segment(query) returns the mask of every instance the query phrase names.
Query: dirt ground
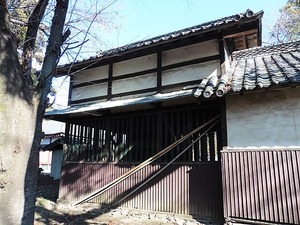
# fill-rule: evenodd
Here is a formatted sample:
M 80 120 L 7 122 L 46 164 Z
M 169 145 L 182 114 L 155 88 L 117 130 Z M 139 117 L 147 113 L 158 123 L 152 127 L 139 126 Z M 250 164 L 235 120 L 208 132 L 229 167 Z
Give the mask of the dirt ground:
M 59 225 L 57 224 L 66 225 L 86 225 L 90 224 L 109 225 L 162 225 L 166 224 L 181 225 L 193 225 L 212 224 L 203 220 L 202 222 L 196 220 L 189 216 L 175 215 L 171 213 L 165 213 L 149 211 L 144 211 L 133 209 L 117 208 L 108 210 L 107 208 L 103 208 L 96 204 L 87 203 L 77 206 L 59 203 L 57 204 L 46 199 L 39 197 L 36 202 L 35 225 Z
M 65 203 L 56 203 L 58 196 L 58 182 L 46 182 L 42 181 L 39 184 L 36 206 L 35 221 L 34 225 L 87 225 L 91 224 L 104 225 L 162 225 L 166 224 L 171 225 L 214 225 L 208 221 L 198 221 L 189 216 L 179 215 L 175 215 L 171 213 L 166 213 L 133 209 L 120 208 L 110 209 L 101 206 L 97 204 L 93 204 L 87 203 L 76 206 Z

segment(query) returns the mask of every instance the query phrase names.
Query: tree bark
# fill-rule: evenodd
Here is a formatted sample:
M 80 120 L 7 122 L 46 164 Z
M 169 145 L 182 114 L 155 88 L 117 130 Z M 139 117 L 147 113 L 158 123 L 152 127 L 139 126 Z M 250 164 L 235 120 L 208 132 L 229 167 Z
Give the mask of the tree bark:
M 24 215 L 22 221 L 22 225 L 33 224 L 35 207 L 38 166 L 40 142 L 42 137 L 42 124 L 45 111 L 47 107 L 48 101 L 47 96 L 50 91 L 51 86 L 53 77 L 56 72 L 57 63 L 58 63 L 60 55 L 60 49 L 63 42 L 63 30 L 67 12 L 68 6 L 68 0 L 57 0 L 57 2 L 52 23 L 48 44 L 40 76 L 39 77 L 39 84 L 37 88 L 39 94 L 39 98 L 36 116 L 35 131 L 29 161 L 27 168 L 25 180 L 25 200 Z
M 22 72 L 25 77 L 28 81 L 32 82 L 31 74 L 32 70 L 32 59 L 34 54 L 34 50 L 38 33 L 38 31 L 40 24 L 45 12 L 46 8 L 48 4 L 48 0 L 40 0 L 31 14 L 28 20 L 28 25 L 26 33 L 26 37 L 24 42 L 22 56 Z
M 68 0 L 57 0 L 51 31 L 41 73 L 38 87 L 34 89 L 22 76 L 22 70 L 18 60 L 17 51 L 16 39 L 10 29 L 9 15 L 7 11 L 5 0 L 0 0 L 0 122 L 1 126 L 0 133 L 0 220 L 0 225 L 14 225 L 18 224 L 27 225 L 33 224 L 34 220 L 34 216 L 37 184 L 39 152 L 40 143 L 42 132 L 42 122 L 47 104 L 47 96 L 50 90 L 52 80 L 60 54 L 60 49 L 62 42 L 62 35 L 68 4 Z
M 21 70 L 17 55 L 17 50 L 16 39 L 10 29 L 9 17 L 4 0 L 0 0 L 0 80 L 0 122 L 1 126 L 0 133 L 0 197 L 1 201 L 0 208 L 0 224 L 21 224 L 23 209 L 25 203 L 24 198 L 24 184 L 27 165 L 34 135 L 35 123 L 35 119 L 36 107 L 34 103 L 34 96 L 29 87 L 22 77 Z

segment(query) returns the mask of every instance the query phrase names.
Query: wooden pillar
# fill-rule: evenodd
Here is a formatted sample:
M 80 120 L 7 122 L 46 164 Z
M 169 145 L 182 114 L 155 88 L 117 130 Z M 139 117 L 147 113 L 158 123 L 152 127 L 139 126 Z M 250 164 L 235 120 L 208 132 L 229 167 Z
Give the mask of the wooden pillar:
M 107 96 L 107 100 L 111 100 L 112 96 L 112 89 L 113 73 L 113 64 L 111 63 L 109 64 L 108 79 L 108 83 Z
M 161 93 L 162 91 L 162 52 L 158 51 L 160 52 L 157 52 L 157 93 Z

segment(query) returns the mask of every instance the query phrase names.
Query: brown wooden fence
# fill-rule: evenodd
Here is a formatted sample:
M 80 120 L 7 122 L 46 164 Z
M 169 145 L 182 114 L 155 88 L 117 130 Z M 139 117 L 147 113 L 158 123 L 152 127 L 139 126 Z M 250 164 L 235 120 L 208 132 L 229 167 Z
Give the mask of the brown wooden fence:
M 164 171 L 142 188 L 121 203 L 121 206 L 141 209 L 171 212 L 179 214 L 184 214 L 195 215 L 202 218 L 212 218 L 216 220 L 223 220 L 222 194 L 221 185 L 221 166 L 220 162 L 200 162 L 194 163 L 175 163 L 171 165 Z M 60 185 L 60 189 L 59 198 L 73 202 L 77 201 L 108 183 L 128 171 L 137 164 L 121 162 L 117 163 L 66 163 L 62 168 L 62 177 Z M 167 163 L 159 163 L 147 166 L 127 179 L 102 194 L 91 201 L 95 203 L 106 204 L 112 204 L 120 199 L 148 178 Z
M 66 124 L 66 144 L 64 149 L 65 161 L 111 162 L 115 161 L 132 162 L 142 162 L 155 154 L 162 149 L 168 146 L 202 124 L 219 115 L 220 115 L 220 105 L 216 104 L 209 107 L 204 105 L 197 106 L 173 107 L 162 110 L 135 112 L 117 115 L 112 115 L 73 120 Z M 212 161 L 220 161 L 220 150 L 222 147 L 222 138 L 221 123 L 217 123 L 208 133 L 195 143 L 193 147 L 177 160 L 183 162 Z M 160 162 L 167 162 L 173 159 L 187 143 L 186 141 L 182 146 L 158 159 Z M 195 141 L 202 131 L 200 131 L 191 137 Z
M 300 224 L 300 149 L 292 149 L 284 150 L 280 149 L 254 150 L 237 150 L 224 150 L 222 153 L 222 173 L 224 212 L 225 218 L 240 218 L 261 221 L 291 224 Z

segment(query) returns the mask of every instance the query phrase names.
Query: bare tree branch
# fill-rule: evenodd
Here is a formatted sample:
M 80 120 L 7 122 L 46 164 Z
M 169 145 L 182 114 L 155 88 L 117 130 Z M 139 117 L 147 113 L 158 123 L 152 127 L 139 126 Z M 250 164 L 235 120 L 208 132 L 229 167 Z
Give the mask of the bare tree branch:
M 46 8 L 48 4 L 48 0 L 40 0 L 33 11 L 28 20 L 28 26 L 26 34 L 26 38 L 23 46 L 22 61 L 22 68 L 23 76 L 24 76 L 26 80 L 30 81 L 32 83 L 31 73 L 32 69 L 32 61 L 36 39 L 38 33 L 38 29 L 44 15 Z
M 119 0 L 115 0 L 111 2 L 109 3 L 111 4 L 109 4 L 95 13 L 91 21 L 90 22 L 86 32 L 83 39 L 83 44 L 86 41 L 87 37 L 88 34 L 90 30 L 92 25 L 99 15 L 102 13 L 107 9 L 118 1 Z M 72 68 L 72 67 L 78 56 L 81 51 L 83 45 L 81 45 L 75 57 L 73 62 L 72 63 L 69 68 L 68 73 L 69 74 Z

